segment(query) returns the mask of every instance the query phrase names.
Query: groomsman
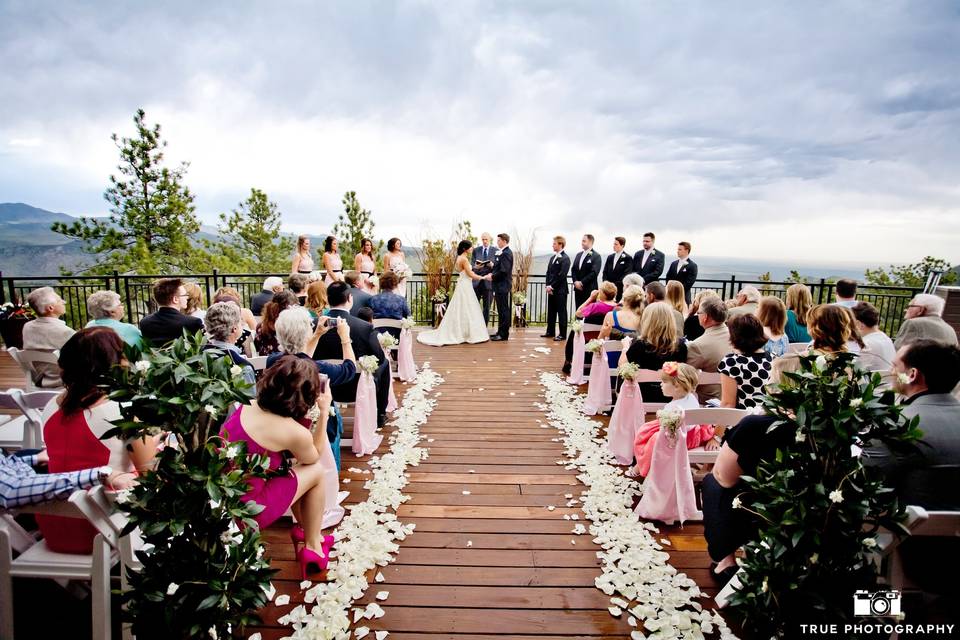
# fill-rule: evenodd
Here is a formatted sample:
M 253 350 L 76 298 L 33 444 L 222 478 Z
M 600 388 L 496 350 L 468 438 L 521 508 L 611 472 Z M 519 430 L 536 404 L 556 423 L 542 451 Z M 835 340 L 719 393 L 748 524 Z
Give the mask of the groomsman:
M 592 292 L 598 288 L 598 277 L 602 268 L 600 255 L 593 250 L 594 236 L 586 233 L 581 240 L 582 251 L 577 254 L 572 264 L 571 275 L 573 282 L 575 302 L 575 307 L 579 308 L 589 297 Z
M 691 292 L 697 278 L 698 270 L 697 264 L 688 258 L 691 250 L 691 243 L 685 242 L 679 242 L 677 252 L 678 260 L 675 260 L 669 267 L 666 278 L 667 282 L 674 280 L 678 281 L 684 286 L 686 303 L 690 305 L 691 299 Z
M 665 264 L 665 254 L 654 247 L 655 239 L 655 234 L 652 232 L 646 232 L 643 237 L 643 250 L 637 252 L 633 258 L 633 271 L 643 277 L 645 284 L 659 279 L 663 271 Z
M 565 238 L 557 235 L 553 240 L 553 249 L 554 253 L 548 264 L 546 276 L 547 308 L 547 331 L 541 337 L 552 338 L 556 341 L 563 341 L 566 334 L 568 314 L 567 304 L 568 290 L 567 275 L 570 268 L 570 260 L 564 250 L 565 246 Z M 556 323 L 558 316 L 560 333 L 555 333 Z
M 496 251 L 490 246 L 492 238 L 489 233 L 485 232 L 481 236 L 481 245 L 474 248 L 472 257 L 474 262 L 473 270 L 476 274 L 482 276 L 492 272 L 492 266 L 478 263 L 492 262 Z M 485 279 L 473 281 L 473 286 L 478 299 L 481 303 L 485 325 L 489 323 L 489 315 L 493 294 L 492 282 Z
M 614 238 L 613 247 L 614 253 L 607 256 L 603 271 L 603 280 L 613 282 L 617 288 L 617 300 L 621 299 L 623 291 L 623 278 L 632 271 L 633 261 L 630 255 L 624 252 L 624 248 L 626 242 L 625 238 L 619 236 Z

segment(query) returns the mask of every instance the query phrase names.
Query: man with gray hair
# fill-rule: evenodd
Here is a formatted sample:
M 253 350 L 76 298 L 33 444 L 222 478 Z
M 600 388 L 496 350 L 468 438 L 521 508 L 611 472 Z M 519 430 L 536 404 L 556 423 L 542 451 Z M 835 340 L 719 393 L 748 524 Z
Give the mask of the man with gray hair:
M 761 296 L 760 292 L 755 286 L 743 286 L 734 299 L 728 310 L 728 322 L 737 317 L 752 314 L 756 314 Z
M 31 292 L 28 296 L 27 300 L 37 317 L 23 326 L 23 349 L 34 350 L 51 352 L 60 349 L 75 332 L 61 318 L 66 311 L 65 302 L 51 287 L 41 287 Z M 58 365 L 37 362 L 34 366 L 35 374 L 33 382 L 37 387 L 56 388 L 62 386 Z
M 283 279 L 276 276 L 271 276 L 264 280 L 262 291 L 252 296 L 251 301 L 250 310 L 254 316 L 261 316 L 264 305 L 271 301 L 275 293 L 278 293 L 284 289 Z
M 921 339 L 929 339 L 952 345 L 958 345 L 957 332 L 941 318 L 945 304 L 945 299 L 932 294 L 918 294 L 911 301 L 905 311 L 905 320 L 901 326 L 894 342 L 897 350 L 911 342 Z
M 243 332 L 240 308 L 232 302 L 218 302 L 208 308 L 204 321 L 204 327 L 208 342 L 203 346 L 203 350 L 218 350 L 231 358 L 234 365 L 241 368 L 240 374 L 247 383 L 254 385 L 256 381 L 254 368 L 250 362 L 245 359 L 236 344 Z
M 495 255 L 495 249 L 491 246 L 492 238 L 488 232 L 482 232 L 481 237 L 481 243 L 472 250 L 473 270 L 478 275 L 484 276 L 492 271 L 492 262 Z M 493 297 L 492 281 L 484 279 L 473 281 L 473 286 L 478 299 L 481 303 L 482 311 L 485 325 L 489 323 L 489 313 Z
M 687 343 L 687 364 L 705 372 L 716 373 L 719 362 L 728 354 L 733 351 L 728 328 L 726 324 L 727 316 L 726 304 L 717 296 L 707 296 L 702 299 L 699 305 L 697 314 L 698 320 L 704 332 L 699 338 Z M 720 398 L 721 390 L 719 385 L 703 385 L 697 390 L 701 403 L 711 398 Z
M 85 328 L 100 326 L 109 328 L 115 331 L 126 344 L 142 350 L 146 347 L 140 331 L 137 326 L 120 321 L 124 313 L 124 306 L 118 293 L 111 291 L 98 291 L 87 297 L 87 310 L 91 320 L 86 324 Z

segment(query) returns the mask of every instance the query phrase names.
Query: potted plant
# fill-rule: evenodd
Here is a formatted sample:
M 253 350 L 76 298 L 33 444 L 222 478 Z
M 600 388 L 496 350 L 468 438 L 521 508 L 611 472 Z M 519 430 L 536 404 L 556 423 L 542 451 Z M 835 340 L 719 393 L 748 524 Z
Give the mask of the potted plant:
M 6 303 L 0 307 L 0 336 L 7 347 L 23 348 L 23 340 L 22 336 L 23 326 L 29 321 L 35 318 L 33 311 L 29 306 L 23 304 L 18 300 L 15 302 L 10 302 Z
M 133 623 L 133 633 L 139 638 L 228 638 L 239 634 L 243 626 L 258 621 L 255 611 L 267 603 L 271 571 L 254 517 L 263 507 L 241 501 L 251 477 L 267 477 L 267 457 L 246 455 L 245 443 L 226 444 L 219 436 L 224 419 L 237 403 L 249 403 L 253 387 L 243 381 L 241 369 L 217 352 L 202 351 L 202 335 L 178 338 L 170 347 L 141 355 L 131 348 L 126 356 L 131 365 L 117 368 L 108 383 L 110 398 L 121 403 L 122 418 L 107 435 L 128 439 L 163 434 L 166 445 L 158 454 L 155 469 L 141 476 L 138 485 L 117 497 L 118 506 L 129 517 L 126 533 L 138 526 L 147 549 L 137 553 L 143 569 L 129 572 L 130 589 L 122 595 L 125 619 Z

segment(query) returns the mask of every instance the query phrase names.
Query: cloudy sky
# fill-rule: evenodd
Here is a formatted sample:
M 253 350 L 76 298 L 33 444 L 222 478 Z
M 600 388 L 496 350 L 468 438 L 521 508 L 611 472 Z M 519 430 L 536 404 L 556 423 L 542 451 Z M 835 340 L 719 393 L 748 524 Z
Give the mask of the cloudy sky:
M 384 237 L 397 235 L 410 245 L 427 233 L 446 235 L 457 218 L 473 220 L 475 230 L 537 232 L 540 250 L 548 250 L 550 235 L 594 233 L 603 249 L 619 233 L 636 249 L 643 231 L 656 230 L 661 248 L 670 251 L 683 238 L 701 255 L 883 263 L 918 259 L 931 253 L 960 263 L 960 6 L 953 2 L 541 2 L 251 2 L 77 3 L 0 0 L 0 201 L 19 201 L 76 215 L 106 213 L 102 192 L 118 158 L 109 134 L 131 135 L 137 107 L 163 126 L 170 161 L 189 160 L 188 184 L 197 196 L 197 213 L 208 223 L 244 198 L 252 185 L 264 190 L 279 204 L 289 231 L 326 231 L 334 222 L 344 190 L 355 189 Z

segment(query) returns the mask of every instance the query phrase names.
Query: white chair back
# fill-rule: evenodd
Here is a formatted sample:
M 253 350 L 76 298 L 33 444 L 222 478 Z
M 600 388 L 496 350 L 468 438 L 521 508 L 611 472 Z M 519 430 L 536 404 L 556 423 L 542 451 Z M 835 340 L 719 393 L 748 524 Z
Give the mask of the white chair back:
M 385 328 L 391 328 L 402 329 L 402 320 L 391 319 L 381 318 L 375 318 L 372 323 L 374 329 Z
M 254 356 L 247 359 L 253 367 L 255 371 L 262 371 L 266 368 L 266 364 L 268 356 Z
M 700 425 L 705 424 L 728 427 L 739 423 L 745 416 L 750 415 L 750 411 L 731 408 L 701 408 L 697 409 L 688 409 L 683 412 L 686 425 Z M 720 449 L 710 451 L 701 446 L 688 451 L 688 457 L 691 464 L 710 464 L 715 463 Z
M 587 333 L 595 332 L 599 332 L 602 328 L 602 324 L 584 323 L 582 326 L 582 332 Z
M 787 351 L 788 354 L 793 354 L 806 352 L 810 347 L 811 343 L 807 342 L 796 342 L 794 343 L 789 343 Z
M 0 392 L 0 407 L 8 409 L 17 409 L 23 416 L 0 424 L 0 446 L 10 449 L 20 449 L 39 448 L 43 447 L 42 428 L 42 409 L 54 398 L 58 396 L 60 392 L 51 390 L 24 393 L 21 389 L 10 389 L 4 392 Z
M 7 351 L 14 360 L 20 367 L 26 378 L 25 385 L 25 389 L 29 391 L 34 391 L 42 389 L 34 381 L 40 377 L 35 367 L 35 363 L 43 363 L 58 366 L 59 350 L 51 351 L 53 352 L 34 350 L 21 350 L 11 346 Z

